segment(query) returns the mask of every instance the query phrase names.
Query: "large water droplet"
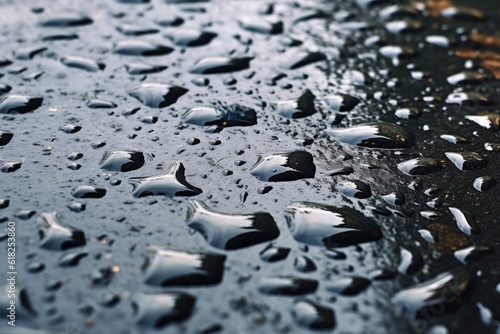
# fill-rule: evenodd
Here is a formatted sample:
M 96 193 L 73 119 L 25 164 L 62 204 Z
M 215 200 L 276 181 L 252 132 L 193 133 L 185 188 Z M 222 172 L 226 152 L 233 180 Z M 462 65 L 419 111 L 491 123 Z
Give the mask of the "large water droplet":
M 442 170 L 442 166 L 439 161 L 432 158 L 426 157 L 420 157 L 412 159 L 403 162 L 398 164 L 397 166 L 400 171 L 407 175 L 423 175 L 433 173 Z
M 198 74 L 218 74 L 239 71 L 249 68 L 252 57 L 239 58 L 217 57 L 206 57 L 198 60 L 190 70 L 191 73 Z
M 318 286 L 318 282 L 315 280 L 295 277 L 287 276 L 272 276 L 270 277 L 265 277 L 261 278 L 258 284 L 258 288 L 261 293 L 273 295 L 301 295 L 310 293 L 315 292 Z
M 106 66 L 104 63 L 100 63 L 92 59 L 77 56 L 73 56 L 69 55 L 62 58 L 61 57 L 61 62 L 68 67 L 80 69 L 91 72 L 97 72 L 100 70 L 104 70 Z
M 0 102 L 0 114 L 24 114 L 33 111 L 37 109 L 42 105 L 43 101 L 43 97 L 36 97 L 20 95 L 6 95 Z
M 442 273 L 433 278 L 399 292 L 392 298 L 392 302 L 403 310 L 409 317 L 419 316 L 425 316 L 431 307 L 442 307 L 447 308 L 460 301 L 471 285 L 472 278 L 465 269 L 459 267 Z M 454 297 L 450 298 L 450 294 Z
M 133 56 L 157 56 L 166 55 L 172 52 L 174 49 L 170 47 L 162 45 L 156 44 L 143 40 L 127 40 L 118 42 L 114 47 L 112 51 L 116 54 L 126 55 Z
M 176 103 L 179 98 L 188 92 L 188 89 L 182 87 L 176 86 L 171 86 L 166 84 L 156 83 L 144 83 L 137 87 L 126 92 L 131 96 L 135 98 L 145 105 L 152 108 L 164 108 Z
M 78 187 L 73 191 L 72 195 L 76 198 L 100 198 L 104 197 L 106 193 L 106 189 L 102 188 L 97 188 L 93 186 L 83 185 Z
M 206 106 L 199 106 L 189 109 L 182 117 L 185 123 L 201 126 L 214 127 L 214 132 L 221 131 L 224 127 L 243 126 L 251 126 L 257 124 L 257 115 L 254 109 L 249 108 L 238 104 L 234 104 L 227 106 L 222 106 L 217 108 Z
M 332 330 L 336 327 L 336 322 L 335 315 L 332 309 L 321 305 L 307 299 L 302 299 L 294 301 L 291 312 L 294 319 L 297 324 L 303 327 L 310 329 L 328 330 Z
M 137 177 L 129 179 L 129 183 L 133 185 L 133 195 L 136 197 L 141 197 L 155 195 L 163 195 L 168 197 L 181 196 L 195 196 L 201 194 L 202 190 L 189 184 L 185 178 L 185 169 L 182 163 L 176 162 L 169 165 L 166 172 L 158 175 L 145 177 Z
M 289 118 L 301 118 L 306 117 L 312 115 L 316 113 L 315 104 L 315 97 L 310 90 L 306 90 L 299 98 L 289 100 L 281 101 L 276 102 L 272 104 L 277 111 L 280 115 Z
M 203 31 L 192 29 L 176 29 L 169 32 L 164 35 L 164 36 L 169 39 L 175 44 L 179 46 L 186 46 L 190 47 L 201 46 L 209 44 L 217 35 L 216 33 L 207 31 Z
M 8 131 L 2 130 L 0 128 L 0 146 L 4 146 L 8 144 L 12 139 L 14 135 L 14 134 Z
M 209 254 L 191 253 L 167 249 L 155 246 L 152 246 L 149 251 L 150 256 L 146 261 L 143 267 L 145 278 L 145 284 L 165 287 L 176 286 L 197 286 L 214 285 L 218 284 L 222 281 L 226 256 L 217 254 Z
M 339 183 L 337 190 L 341 192 L 344 195 L 348 197 L 352 197 L 360 199 L 364 199 L 368 198 L 372 196 L 371 187 L 367 184 L 359 180 L 350 180 Z
M 101 168 L 106 170 L 113 171 L 119 171 L 126 172 L 136 170 L 140 168 L 144 165 L 145 160 L 143 152 L 128 150 L 123 150 L 121 151 L 109 151 L 105 152 L 100 162 Z
M 188 226 L 201 233 L 208 243 L 214 247 L 221 249 L 232 250 L 247 247 L 275 239 L 279 236 L 280 232 L 272 216 L 268 213 L 260 212 L 249 214 L 227 214 L 209 210 L 207 206 L 203 203 L 198 201 L 191 201 L 187 221 Z
M 347 207 L 336 207 L 328 205 L 309 202 L 297 202 L 287 207 L 286 212 L 286 217 L 287 223 L 295 239 L 300 242 L 313 245 L 324 246 L 328 248 L 341 247 L 378 240 L 383 236 L 380 227 L 371 220 L 355 210 Z
M 477 234 L 480 232 L 479 227 L 476 223 L 475 218 L 471 211 L 465 209 L 461 209 L 453 207 L 448 208 L 454 217 L 458 227 L 462 232 L 468 235 Z
M 40 231 L 40 239 L 41 237 L 40 247 L 51 250 L 63 250 L 71 248 L 84 246 L 86 243 L 84 232 L 80 230 L 70 226 L 63 225 L 59 220 L 56 211 L 52 213 L 42 213 L 40 220 L 42 227 Z
M 314 164 L 312 155 L 305 151 L 294 151 L 290 152 L 275 153 L 261 157 L 259 159 L 252 169 L 251 174 L 262 181 L 272 182 L 293 181 L 308 178 L 314 178 L 316 170 L 316 166 Z
M 327 287 L 328 290 L 342 295 L 346 295 L 350 296 L 358 294 L 364 290 L 370 285 L 371 281 L 367 278 L 356 276 L 349 277 L 336 278 L 333 282 L 328 282 Z
M 65 13 L 59 13 L 39 22 L 40 26 L 44 27 L 57 28 L 75 27 L 78 26 L 88 25 L 93 23 L 92 19 L 88 17 L 78 13 L 72 13 L 69 12 Z
M 331 129 L 325 131 L 336 140 L 342 143 L 370 148 L 393 149 L 409 147 L 413 145 L 413 141 L 411 135 L 403 128 L 397 125 L 383 122 L 377 123 L 366 123 L 347 128 Z
M 488 161 L 478 154 L 474 152 L 446 152 L 445 154 L 451 162 L 453 162 L 456 167 L 461 170 L 470 170 L 484 168 L 488 163 Z
M 196 298 L 189 294 L 181 292 L 169 292 L 165 293 L 147 294 L 137 293 L 134 298 L 132 304 L 133 305 L 135 321 L 139 327 L 149 328 L 159 330 L 173 323 L 176 323 L 185 320 L 191 316 L 196 302 Z

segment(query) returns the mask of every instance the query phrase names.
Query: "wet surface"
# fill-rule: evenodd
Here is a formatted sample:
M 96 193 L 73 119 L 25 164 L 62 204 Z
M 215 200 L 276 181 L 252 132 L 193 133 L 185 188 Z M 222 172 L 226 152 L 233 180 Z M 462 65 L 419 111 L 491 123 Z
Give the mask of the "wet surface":
M 0 6 L 0 243 L 7 245 L 7 221 L 17 222 L 17 329 L 0 322 L 1 333 L 307 333 L 316 330 L 353 333 L 498 333 L 500 318 L 500 223 L 499 196 L 500 160 L 499 117 L 500 39 L 497 35 L 500 15 L 496 1 L 437 1 L 392 3 L 374 0 L 225 1 L 155 0 L 62 1 L 6 0 Z M 2 293 L 0 303 L 2 319 L 9 300 Z M 5 245 L 0 253 L 2 268 L 7 255 Z

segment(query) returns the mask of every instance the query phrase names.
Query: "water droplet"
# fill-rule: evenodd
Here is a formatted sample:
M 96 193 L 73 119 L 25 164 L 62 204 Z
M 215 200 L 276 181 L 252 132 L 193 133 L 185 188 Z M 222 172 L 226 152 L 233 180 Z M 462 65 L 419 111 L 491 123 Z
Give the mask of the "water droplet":
M 271 35 L 280 34 L 283 32 L 283 22 L 276 19 L 261 19 L 263 18 L 245 16 L 239 20 L 239 23 L 242 28 L 249 31 L 263 34 L 267 34 Z
M 496 185 L 497 181 L 493 178 L 489 176 L 483 176 L 481 177 L 477 177 L 474 181 L 473 185 L 475 189 L 481 192 L 487 191 Z
M 386 202 L 391 205 L 404 205 L 405 203 L 405 197 L 404 193 L 400 192 L 395 192 L 382 196 L 382 199 Z
M 449 76 L 447 79 L 448 83 L 452 85 L 460 85 L 475 84 L 479 84 L 483 81 L 487 79 L 488 77 L 486 74 L 477 72 L 465 71 Z
M 442 273 L 433 278 L 406 289 L 399 292 L 392 298 L 392 302 L 399 307 L 410 317 L 419 316 L 423 316 L 430 308 L 434 309 L 439 306 L 445 307 L 450 307 L 455 303 L 460 301 L 471 285 L 472 278 L 465 269 L 459 267 Z M 448 298 L 450 290 L 454 295 L 453 299 Z
M 140 75 L 158 73 L 168 68 L 167 66 L 141 63 L 130 63 L 125 65 L 126 70 L 128 74 L 133 75 Z
M 172 41 L 175 45 L 191 47 L 207 45 L 215 38 L 218 36 L 216 33 L 207 31 L 201 31 L 193 29 L 176 29 L 172 31 L 164 35 L 164 36 Z
M 283 68 L 291 70 L 300 68 L 317 62 L 326 60 L 327 59 L 325 54 L 321 52 L 296 51 L 295 51 L 291 54 L 290 54 L 282 65 Z
M 451 162 L 453 162 L 456 167 L 461 170 L 470 170 L 483 168 L 489 163 L 483 157 L 478 154 L 474 152 L 445 152 L 445 154 Z
M 419 109 L 415 108 L 404 108 L 396 110 L 395 115 L 400 118 L 403 119 L 418 119 L 421 115 L 421 113 Z
M 58 266 L 65 267 L 72 267 L 77 266 L 82 259 L 88 256 L 88 252 L 84 251 L 71 251 L 73 252 L 68 252 L 64 254 L 59 258 L 58 262 Z
M 414 274 L 417 271 L 423 266 L 423 260 L 422 256 L 419 251 L 413 250 L 409 250 L 405 248 L 400 248 L 400 253 L 401 259 L 400 263 L 398 267 L 398 271 L 403 274 L 410 275 Z
M 158 56 L 170 54 L 174 49 L 170 47 L 162 45 L 156 44 L 143 40 L 126 40 L 118 42 L 114 45 L 113 52 L 116 54 L 132 56 Z
M 132 303 L 133 307 L 135 320 L 138 326 L 153 329 L 161 329 L 173 323 L 183 321 L 189 318 L 194 310 L 196 299 L 195 297 L 189 294 L 181 292 L 170 292 L 166 293 L 145 294 L 139 293 L 136 294 Z
M 104 70 L 106 66 L 104 63 L 101 63 L 89 58 L 84 58 L 84 57 L 68 55 L 62 58 L 61 57 L 61 62 L 68 67 L 75 68 L 91 72 L 96 72 Z
M 92 24 L 93 20 L 88 17 L 78 13 L 72 13 L 68 12 L 66 13 L 59 13 L 39 22 L 39 25 L 43 27 L 57 28 L 61 28 L 74 27 Z
M 56 212 L 51 213 L 42 213 L 39 221 L 43 227 L 40 231 L 40 247 L 45 249 L 54 250 L 63 250 L 83 246 L 86 244 L 84 232 L 71 226 L 63 225 L 59 220 Z
M 359 180 L 350 180 L 339 183 L 336 189 L 344 195 L 348 197 L 352 197 L 360 199 L 364 199 L 368 198 L 372 196 L 371 187 L 367 184 Z
M 480 232 L 479 227 L 476 223 L 475 218 L 471 211 L 457 208 L 453 207 L 448 208 L 454 217 L 458 227 L 462 232 L 468 235 L 477 234 Z
M 308 257 L 304 255 L 301 255 L 294 259 L 294 268 L 298 271 L 305 273 L 315 272 L 317 269 L 317 267 L 313 260 Z
M 0 146 L 4 146 L 10 143 L 10 142 L 14 136 L 15 135 L 11 132 L 3 130 L 0 129 Z
M 452 93 L 446 98 L 445 102 L 449 104 L 457 104 L 463 106 L 475 107 L 476 106 L 484 106 L 491 105 L 492 101 L 487 97 L 478 93 L 474 92 L 459 92 L 457 93 Z
M 141 36 L 150 34 L 154 34 L 159 32 L 159 30 L 155 28 L 151 28 L 139 25 L 131 24 L 121 24 L 115 29 L 121 33 L 126 36 Z
M 293 181 L 308 178 L 314 178 L 316 170 L 316 166 L 314 164 L 312 155 L 305 151 L 291 151 L 271 154 L 260 157 L 252 169 L 250 173 L 261 181 L 270 182 L 274 182 Z
M 199 286 L 214 285 L 218 284 L 222 281 L 226 256 L 218 254 L 211 254 L 191 253 L 167 249 L 155 246 L 152 246 L 149 251 L 150 256 L 146 261 L 143 267 L 145 278 L 145 284 L 164 287 L 177 286 Z
M 67 125 L 60 127 L 59 130 L 65 133 L 69 134 L 73 134 L 79 132 L 82 128 L 83 127 L 71 124 L 67 124 Z
M 306 299 L 302 299 L 294 301 L 291 311 L 292 316 L 297 324 L 303 327 L 310 329 L 328 330 L 332 330 L 336 327 L 336 322 L 335 315 L 333 310 L 329 308 L 316 303 L 310 300 Z
M 0 102 L 0 114 L 24 114 L 33 111 L 37 109 L 42 105 L 43 101 L 43 97 L 36 97 L 20 95 L 6 95 Z
M 195 196 L 201 194 L 202 190 L 189 184 L 185 178 L 185 169 L 182 163 L 178 162 L 170 164 L 165 172 L 161 174 L 153 176 L 141 177 L 136 177 L 129 179 L 129 183 L 133 185 L 133 195 L 136 197 L 141 197 L 155 195 L 163 195 L 168 197 L 181 196 Z
M 87 107 L 94 109 L 99 109 L 101 108 L 106 109 L 110 109 L 115 108 L 118 106 L 114 102 L 97 98 L 94 94 L 87 94 L 87 99 L 88 99 L 87 103 Z
M 128 91 L 127 93 L 138 100 L 143 104 L 149 107 L 154 108 L 164 108 L 176 103 L 178 99 L 188 92 L 188 89 L 182 87 L 176 86 L 171 86 L 166 84 L 156 83 L 144 83 L 137 87 Z
M 441 15 L 448 18 L 459 19 L 477 20 L 481 20 L 485 19 L 485 15 L 477 9 L 469 7 L 463 6 L 450 6 L 441 10 Z
M 279 101 L 271 104 L 273 107 L 281 116 L 294 119 L 301 118 L 313 115 L 316 111 L 314 101 L 315 103 L 315 97 L 310 90 L 306 90 L 299 98 L 289 100 Z
M 226 73 L 244 70 L 249 68 L 252 57 L 237 58 L 219 57 L 206 57 L 197 61 L 194 65 L 190 70 L 191 73 L 198 74 L 217 74 Z
M 257 124 L 257 115 L 254 109 L 249 108 L 238 104 L 233 104 L 228 106 L 222 106 L 218 108 L 206 106 L 199 106 L 189 109 L 182 117 L 185 123 L 201 126 L 211 127 L 215 128 L 214 132 L 220 132 L 224 127 L 243 126 L 251 126 Z
M 460 136 L 444 134 L 439 137 L 449 142 L 455 144 L 459 144 L 466 143 L 469 141 L 465 138 Z
M 281 261 L 287 258 L 290 252 L 290 248 L 278 247 L 271 244 L 264 249 L 259 253 L 260 257 L 263 261 L 270 262 L 276 262 Z
M 203 203 L 198 201 L 191 201 L 187 221 L 188 226 L 201 233 L 208 243 L 212 246 L 220 249 L 231 250 L 247 247 L 275 239 L 279 236 L 280 232 L 272 216 L 268 213 L 260 212 L 249 214 L 227 214 L 209 210 L 207 206 Z
M 413 56 L 417 53 L 416 52 L 415 50 L 409 47 L 404 47 L 391 45 L 387 45 L 380 48 L 379 51 L 383 56 L 388 58 L 395 59 L 404 58 L 408 57 Z
M 102 188 L 98 188 L 91 186 L 85 185 L 83 185 L 78 187 L 72 192 L 73 197 L 78 198 L 100 198 L 104 197 L 106 193 L 106 189 Z
M 478 246 L 472 246 L 468 247 L 458 250 L 453 253 L 456 258 L 463 263 L 466 264 L 469 262 L 477 259 L 484 254 L 489 253 L 493 251 L 490 247 L 481 245 L 476 245 Z
M 350 112 L 359 104 L 360 100 L 353 96 L 345 94 L 337 94 L 339 95 L 334 95 L 323 98 L 326 103 L 331 111 L 338 112 Z
M 13 162 L 11 161 L 4 161 L 0 160 L 0 171 L 4 173 L 9 173 L 14 172 L 20 169 L 22 165 L 22 161 Z
M 143 152 L 128 150 L 122 150 L 120 151 L 109 151 L 105 152 L 100 162 L 101 168 L 106 170 L 113 171 L 119 171 L 126 172 L 136 170 L 140 168 L 144 165 L 145 160 Z
M 433 173 L 442 170 L 443 167 L 440 162 L 432 158 L 426 157 L 420 157 L 412 159 L 403 162 L 398 164 L 397 166 L 400 171 L 407 175 L 413 176 L 414 175 L 423 175 Z
M 318 286 L 318 282 L 315 280 L 295 277 L 287 276 L 273 276 L 269 277 L 265 277 L 261 278 L 258 284 L 258 290 L 262 293 L 272 295 L 301 295 L 315 292 Z
M 347 277 L 337 278 L 331 282 L 328 282 L 327 286 L 327 290 L 334 292 L 338 294 L 350 296 L 356 295 L 363 291 L 370 285 L 371 281 L 363 277 L 356 276 Z
M 496 114 L 488 113 L 483 113 L 477 116 L 475 115 L 469 115 L 465 116 L 465 118 L 476 123 L 477 124 L 487 129 L 491 129 L 498 130 L 500 126 L 500 115 Z
M 45 51 L 49 49 L 47 47 L 35 46 L 30 46 L 26 47 L 20 48 L 16 50 L 15 55 L 16 59 L 21 60 L 28 60 L 32 59 L 37 55 L 44 52 Z
M 378 240 L 383 236 L 380 227 L 371 220 L 364 216 L 356 210 L 346 207 L 339 207 L 309 202 L 297 202 L 287 207 L 286 212 L 286 217 L 287 223 L 295 240 L 303 243 L 320 246 L 324 246 L 328 248 L 341 247 Z
M 413 145 L 413 141 L 409 133 L 403 128 L 397 125 L 383 122 L 377 123 L 365 123 L 347 128 L 331 129 L 324 131 L 328 134 L 341 143 L 362 147 L 373 148 L 390 149 L 405 148 Z

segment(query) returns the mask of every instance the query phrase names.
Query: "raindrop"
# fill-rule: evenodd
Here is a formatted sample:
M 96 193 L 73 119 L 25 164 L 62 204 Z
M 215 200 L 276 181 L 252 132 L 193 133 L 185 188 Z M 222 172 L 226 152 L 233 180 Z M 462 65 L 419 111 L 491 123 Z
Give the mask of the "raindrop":
M 475 189 L 481 192 L 487 191 L 496 185 L 497 181 L 493 178 L 489 176 L 483 176 L 481 177 L 477 177 L 474 181 L 473 185 Z
M 372 196 L 371 187 L 367 184 L 359 180 L 349 180 L 340 183 L 337 187 L 337 190 L 341 192 L 344 196 L 357 198 L 360 199 L 364 199 L 368 198 Z
M 461 209 L 453 207 L 448 208 L 454 217 L 458 227 L 462 232 L 468 235 L 477 234 L 480 232 L 479 227 L 476 223 L 474 215 L 469 210 Z
M 315 106 L 315 97 L 310 90 L 306 90 L 299 98 L 289 100 L 279 101 L 272 104 L 273 108 L 283 117 L 296 119 L 297 118 L 301 118 L 313 115 L 316 111 Z
M 39 25 L 43 27 L 58 28 L 76 27 L 79 26 L 88 25 L 93 23 L 92 19 L 88 17 L 78 13 L 71 13 L 59 13 L 40 22 L 39 21 Z
M 110 171 L 118 171 L 127 172 L 139 169 L 144 165 L 145 160 L 143 152 L 128 150 L 122 150 L 120 151 L 109 151 L 105 152 L 100 162 L 101 168 Z
M 413 176 L 416 175 L 423 175 L 433 173 L 442 170 L 442 166 L 440 162 L 432 158 L 426 157 L 420 157 L 412 159 L 403 162 L 398 164 L 397 166 L 400 171 L 407 175 Z
M 149 251 L 150 256 L 146 261 L 143 267 L 145 278 L 145 284 L 164 287 L 177 286 L 201 286 L 214 285 L 218 284 L 222 281 L 226 256 L 217 254 L 207 254 L 191 253 L 167 249 L 155 246 L 152 246 Z
M 185 320 L 189 318 L 194 310 L 196 299 L 195 297 L 189 294 L 181 292 L 162 292 L 164 293 L 147 294 L 137 293 L 134 298 L 132 303 L 134 312 L 135 321 L 139 327 L 149 328 L 159 330 L 173 323 L 177 323 Z
M 227 214 L 209 210 L 207 206 L 203 203 L 198 201 L 191 201 L 187 221 L 188 226 L 199 232 L 211 246 L 221 249 L 232 250 L 248 247 L 275 239 L 279 236 L 280 232 L 273 217 L 268 213 L 260 212 L 249 214 Z
M 451 162 L 453 162 L 456 167 L 461 170 L 471 170 L 483 168 L 489 163 L 483 157 L 478 154 L 474 152 L 446 152 L 445 154 Z
M 61 62 L 68 67 L 75 68 L 91 72 L 96 72 L 104 70 L 106 66 L 104 63 L 100 63 L 92 59 L 78 56 L 71 56 L 69 55 L 61 58 Z
M 413 145 L 413 141 L 409 133 L 403 128 L 394 124 L 382 122 L 376 123 L 365 123 L 347 128 L 331 129 L 324 131 L 339 142 L 350 145 L 355 145 L 361 147 L 373 148 L 390 149 L 405 148 Z
M 259 157 L 257 162 L 252 169 L 250 173 L 261 181 L 270 182 L 275 182 L 292 181 L 309 178 L 314 178 L 316 170 L 316 166 L 314 164 L 312 155 L 305 151 L 292 151 L 290 152 L 275 153 Z
M 115 44 L 113 51 L 116 54 L 132 56 L 158 56 L 170 54 L 174 49 L 170 47 L 162 45 L 156 44 L 143 40 L 124 40 L 126 41 L 121 41 Z
M 272 276 L 270 277 L 265 277 L 261 278 L 258 284 L 258 290 L 262 293 L 270 295 L 300 295 L 307 294 L 315 292 L 318 286 L 318 282 L 315 280 L 295 277 L 289 276 Z
M 217 33 L 206 31 L 201 31 L 193 29 L 176 29 L 172 31 L 164 35 L 164 36 L 172 41 L 175 45 L 191 47 L 202 46 L 209 44 L 213 39 L 217 37 Z
M 363 277 L 356 276 L 347 277 L 337 278 L 333 281 L 327 283 L 327 290 L 334 292 L 338 294 L 350 296 L 356 295 L 363 291 L 370 285 L 371 281 Z
M 156 83 L 144 83 L 137 87 L 132 89 L 127 92 L 129 95 L 135 98 L 143 104 L 149 107 L 154 108 L 164 108 L 176 103 L 178 99 L 188 92 L 188 90 L 182 87 L 176 86 L 171 86 L 166 84 Z
M 336 327 L 336 322 L 335 315 L 333 310 L 329 308 L 316 303 L 310 300 L 306 299 L 302 299 L 294 301 L 291 311 L 292 316 L 297 324 L 303 327 L 314 330 L 318 329 L 321 330 L 332 330 Z
M 447 308 L 460 301 L 470 287 L 473 279 L 465 269 L 458 267 L 442 273 L 433 278 L 406 289 L 399 292 L 392 298 L 392 302 L 403 310 L 409 317 L 416 317 L 424 316 L 432 306 L 431 312 L 439 306 Z M 447 297 L 452 290 L 455 298 L 451 299 Z
M 33 111 L 37 109 L 42 105 L 43 101 L 43 97 L 36 97 L 20 95 L 6 95 L 0 102 L 0 114 L 24 114 Z
M 339 207 L 309 202 L 297 202 L 287 207 L 286 211 L 286 220 L 288 225 L 295 240 L 303 243 L 331 248 L 348 246 L 378 240 L 383 236 L 380 227 L 374 222 L 357 211 L 347 207 Z
M 206 57 L 197 61 L 194 65 L 190 70 L 191 73 L 196 74 L 217 74 L 226 73 L 244 70 L 249 68 L 252 57 L 239 58 L 217 57 Z
M 182 163 L 178 162 L 170 164 L 165 172 L 161 174 L 153 176 L 141 177 L 136 177 L 129 179 L 129 183 L 133 185 L 133 195 L 136 197 L 142 197 L 154 195 L 163 195 L 168 197 L 181 196 L 195 196 L 201 194 L 202 190 L 189 184 L 185 178 L 185 169 Z
M 104 197 L 106 193 L 106 189 L 102 188 L 96 188 L 92 186 L 84 185 L 78 187 L 72 192 L 73 197 L 78 198 L 100 198 Z
M 63 250 L 83 246 L 86 244 L 84 232 L 71 226 L 63 225 L 59 220 L 56 211 L 52 213 L 41 213 L 40 221 L 42 228 L 40 231 L 40 247 L 45 249 L 54 250 Z
M 290 252 L 290 248 L 278 247 L 271 244 L 259 253 L 260 257 L 263 261 L 270 262 L 276 262 L 284 260 L 287 258 Z

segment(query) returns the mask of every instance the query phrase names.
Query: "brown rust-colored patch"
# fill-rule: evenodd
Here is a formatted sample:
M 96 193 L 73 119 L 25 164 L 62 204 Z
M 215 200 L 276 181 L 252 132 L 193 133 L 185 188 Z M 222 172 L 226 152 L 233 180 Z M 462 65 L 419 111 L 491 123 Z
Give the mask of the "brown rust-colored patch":
M 428 229 L 435 238 L 437 240 L 436 243 L 430 245 L 430 247 L 444 253 L 452 253 L 458 250 L 469 246 L 472 244 L 470 240 L 453 225 L 442 223 L 434 223 L 430 225 L 429 224 Z
M 472 59 L 477 59 L 481 60 L 481 64 L 484 68 L 488 70 L 494 75 L 496 79 L 500 79 L 500 54 L 492 51 L 487 51 L 471 50 L 467 49 L 465 50 L 457 50 L 455 53 L 458 57 Z
M 432 15 L 438 17 L 436 16 L 441 16 L 441 12 L 442 10 L 447 8 L 453 6 L 453 1 L 449 0 L 427 0 L 426 3 L 427 8 L 431 14 Z
M 479 33 L 474 33 L 474 32 L 470 34 L 470 39 L 475 42 L 478 43 L 491 46 L 495 46 L 500 47 L 500 36 L 491 35 Z

